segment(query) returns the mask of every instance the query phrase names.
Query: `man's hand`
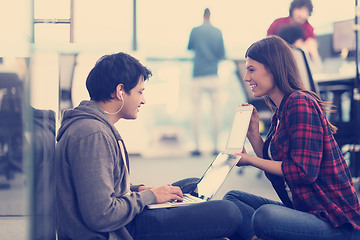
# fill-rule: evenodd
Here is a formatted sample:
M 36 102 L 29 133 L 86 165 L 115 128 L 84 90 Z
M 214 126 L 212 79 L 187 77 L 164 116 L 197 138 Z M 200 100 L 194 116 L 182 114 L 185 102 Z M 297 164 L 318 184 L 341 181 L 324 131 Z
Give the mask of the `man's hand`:
M 168 185 L 162 185 L 164 186 L 155 187 L 150 189 L 155 195 L 157 199 L 157 203 L 162 203 L 171 200 L 175 200 L 182 201 L 183 199 L 183 194 L 180 188 L 176 186 Z

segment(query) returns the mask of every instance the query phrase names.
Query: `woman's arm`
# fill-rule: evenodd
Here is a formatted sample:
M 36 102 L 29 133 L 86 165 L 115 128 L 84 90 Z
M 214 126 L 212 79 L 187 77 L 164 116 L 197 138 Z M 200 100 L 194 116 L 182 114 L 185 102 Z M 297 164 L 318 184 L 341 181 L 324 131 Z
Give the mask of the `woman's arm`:
M 253 136 L 248 134 L 248 139 L 252 146 L 255 153 L 257 157 L 262 158 L 263 156 L 262 149 L 263 151 L 264 142 L 260 134 L 254 135 Z
M 239 154 L 241 157 L 237 165 L 238 166 L 250 165 L 275 175 L 282 176 L 283 176 L 282 167 L 282 161 L 276 161 L 268 160 L 244 153 Z

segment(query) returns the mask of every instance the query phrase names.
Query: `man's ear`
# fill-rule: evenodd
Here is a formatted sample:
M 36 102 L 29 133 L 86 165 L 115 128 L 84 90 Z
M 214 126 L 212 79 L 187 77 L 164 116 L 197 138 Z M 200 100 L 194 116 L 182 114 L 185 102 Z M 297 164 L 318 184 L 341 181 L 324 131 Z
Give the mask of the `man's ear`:
M 123 93 L 124 89 L 124 85 L 122 84 L 118 84 L 116 88 L 116 93 L 115 91 L 116 96 L 118 94 L 120 95 L 117 97 L 122 98 Z

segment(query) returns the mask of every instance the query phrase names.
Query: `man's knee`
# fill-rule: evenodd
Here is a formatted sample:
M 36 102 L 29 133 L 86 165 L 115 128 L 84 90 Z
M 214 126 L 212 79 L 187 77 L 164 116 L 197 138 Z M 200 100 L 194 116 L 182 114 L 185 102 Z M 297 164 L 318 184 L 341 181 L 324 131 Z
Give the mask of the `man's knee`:
M 216 201 L 218 202 L 216 207 L 218 215 L 221 216 L 222 216 L 230 223 L 235 223 L 233 224 L 237 227 L 241 224 L 242 220 L 242 215 L 238 207 L 233 202 L 226 200 L 222 200 L 220 201 Z

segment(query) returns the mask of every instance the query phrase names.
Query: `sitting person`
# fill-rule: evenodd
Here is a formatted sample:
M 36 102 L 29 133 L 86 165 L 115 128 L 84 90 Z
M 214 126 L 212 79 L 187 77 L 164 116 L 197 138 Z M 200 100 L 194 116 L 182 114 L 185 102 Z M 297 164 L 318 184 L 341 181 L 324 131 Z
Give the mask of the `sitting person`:
M 277 35 L 283 39 L 290 45 L 293 47 L 303 49 L 305 48 L 304 37 L 304 32 L 301 26 L 297 24 L 294 24 L 286 26 L 282 28 L 281 28 Z
M 190 191 L 192 180 L 186 179 L 172 185 L 168 184 L 156 187 L 130 184 L 130 160 L 123 140 L 114 124 L 120 119 L 136 119 L 140 108 L 145 103 L 144 92 L 144 83 L 151 76 L 151 72 L 136 59 L 126 53 L 118 53 L 104 56 L 98 61 L 87 77 L 86 85 L 91 101 L 84 100 L 75 108 L 64 111 L 60 128 L 58 132 L 56 150 L 57 229 L 58 239 L 105 239 L 118 240 L 137 239 L 141 240 L 196 239 L 210 239 L 231 236 L 239 226 L 241 222 L 241 214 L 235 204 L 229 201 L 222 200 L 212 201 L 177 208 L 149 210 L 145 207 L 149 204 L 166 202 L 172 199 L 182 201 L 183 191 Z
M 315 71 L 321 71 L 322 65 L 322 61 L 318 51 L 318 45 L 314 29 L 308 20 L 312 13 L 313 9 L 313 5 L 311 0 L 293 0 L 290 5 L 289 12 L 289 16 L 279 18 L 274 20 L 270 26 L 267 31 L 267 36 L 274 35 L 279 35 L 281 29 L 288 26 L 295 25 L 301 26 L 303 30 L 304 35 L 303 36 L 302 50 L 308 53 L 313 63 Z
M 294 48 L 298 48 L 304 51 L 307 56 L 307 59 L 311 69 L 312 73 L 317 73 L 321 72 L 322 68 L 322 63 L 320 57 L 315 58 L 315 57 L 311 58 L 308 51 L 307 50 L 305 42 L 303 36 L 304 38 L 304 33 L 303 29 L 300 25 L 296 24 L 292 24 L 281 28 L 277 34 L 280 37 L 286 41 L 290 46 Z
M 230 191 L 223 198 L 232 201 L 237 205 L 242 213 L 243 221 L 236 235 L 246 240 L 262 239 L 266 240 L 275 239 L 297 240 L 302 239 L 311 240 L 360 239 L 360 206 L 352 180 L 351 174 L 340 149 L 333 135 L 337 129 L 329 121 L 326 116 L 326 104 L 315 93 L 305 89 L 299 76 L 299 72 L 290 48 L 284 40 L 277 36 L 273 35 L 256 42 L 248 48 L 245 56 L 247 71 L 243 80 L 249 84 L 255 97 L 264 97 L 270 107 L 275 109 L 270 128 L 265 140 L 259 135 L 259 116 L 254 108 L 247 136 L 256 156 L 248 154 L 244 148 L 237 166 L 250 165 L 265 171 L 266 175 L 271 182 L 281 202 L 239 191 Z

